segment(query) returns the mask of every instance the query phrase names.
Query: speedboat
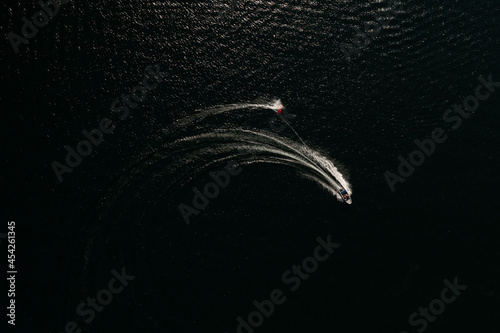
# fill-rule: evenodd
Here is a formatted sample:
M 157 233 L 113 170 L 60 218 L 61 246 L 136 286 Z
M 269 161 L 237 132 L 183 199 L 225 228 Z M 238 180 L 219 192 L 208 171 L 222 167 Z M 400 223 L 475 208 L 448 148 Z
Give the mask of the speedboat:
M 340 188 L 338 191 L 339 194 L 345 203 L 346 202 L 348 204 L 352 204 L 352 200 L 350 195 L 344 188 Z

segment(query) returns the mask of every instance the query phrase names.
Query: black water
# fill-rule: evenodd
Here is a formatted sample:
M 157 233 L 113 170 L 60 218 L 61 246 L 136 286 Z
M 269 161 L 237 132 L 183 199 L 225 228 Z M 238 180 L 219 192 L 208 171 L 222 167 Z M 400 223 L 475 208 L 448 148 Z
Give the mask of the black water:
M 427 328 L 428 332 L 497 332 L 500 309 L 498 218 L 500 92 L 498 87 L 456 131 L 442 119 L 445 111 L 475 92 L 479 75 L 500 82 L 500 1 L 443 1 L 437 2 L 407 1 L 392 16 L 390 23 L 350 62 L 345 59 L 341 44 L 353 42 L 356 31 L 389 6 L 387 2 L 349 1 L 234 2 L 228 1 L 184 2 L 125 1 L 109 2 L 80 0 L 62 6 L 59 13 L 15 54 L 7 37 L 2 46 L 2 187 L 2 223 L 16 220 L 18 279 L 16 330 L 20 332 L 63 332 L 67 322 L 76 321 L 83 332 L 236 332 L 238 315 L 246 318 L 255 309 L 252 301 L 268 299 L 272 289 L 282 289 L 288 299 L 254 332 L 417 332 L 408 322 L 408 316 L 441 295 L 444 279 L 455 279 L 469 287 Z M 175 122 L 217 105 L 257 101 L 280 99 L 294 119 L 290 122 L 308 146 L 333 160 L 353 186 L 353 205 L 343 204 L 311 180 L 299 176 L 294 168 L 267 162 L 241 166 L 243 171 L 187 225 L 177 207 L 182 202 L 191 204 L 193 187 L 202 188 L 209 180 L 209 171 L 219 171 L 229 157 L 218 151 L 224 142 L 200 140 L 182 150 L 171 149 L 174 141 L 216 130 L 263 129 L 275 117 L 270 110 L 240 111 L 207 119 L 203 125 L 186 128 L 179 132 L 164 132 Z M 101 118 L 110 118 L 117 128 L 60 183 L 51 166 L 52 161 L 64 162 L 66 144 L 74 147 L 84 138 L 80 131 L 96 128 Z M 405 158 L 417 148 L 413 141 L 429 138 L 435 128 L 443 128 L 448 139 L 392 193 L 383 175 L 388 170 L 397 174 L 399 154 Z M 107 286 L 112 270 L 124 268 L 136 278 L 88 325 L 74 312 L 79 303 Z M 313 254 L 317 236 L 342 244 L 294 293 L 282 280 L 282 273 Z M 125 120 L 110 110 L 111 102 L 141 82 L 150 64 L 169 74 Z M 20 33 L 22 17 L 40 10 L 34 2 L 1 4 L 2 31 Z M 293 132 L 287 129 L 275 135 L 298 141 Z M 212 147 L 199 156 L 191 151 L 198 147 Z

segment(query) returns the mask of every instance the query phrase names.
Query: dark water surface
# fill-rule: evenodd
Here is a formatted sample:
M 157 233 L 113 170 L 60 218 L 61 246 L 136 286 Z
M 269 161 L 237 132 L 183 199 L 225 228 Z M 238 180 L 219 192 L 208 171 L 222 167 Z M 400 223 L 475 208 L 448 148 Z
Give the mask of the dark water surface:
M 407 317 L 441 295 L 445 278 L 469 286 L 427 327 L 426 332 L 498 332 L 500 278 L 498 237 L 500 86 L 455 130 L 442 118 L 445 111 L 475 92 L 479 75 L 500 82 L 500 1 L 492 0 L 405 1 L 378 35 L 349 62 L 342 51 L 342 44 L 353 43 L 356 31 L 388 8 L 388 2 L 348 1 L 203 1 L 199 2 L 121 1 L 109 2 L 79 0 L 62 6 L 59 13 L 15 54 L 7 37 L 2 48 L 2 106 L 3 190 L 2 221 L 16 220 L 18 277 L 16 328 L 20 332 L 63 332 L 67 322 L 75 321 L 84 332 L 237 332 L 237 316 L 246 318 L 255 308 L 252 301 L 269 299 L 272 289 L 283 289 L 286 299 L 254 332 L 416 332 L 422 325 L 411 326 Z M 276 116 L 269 110 L 244 108 L 207 118 L 201 123 L 174 129 L 171 124 L 217 105 L 244 103 L 271 103 L 279 98 L 293 118 L 291 124 L 307 145 L 332 160 L 352 186 L 353 205 L 342 204 L 312 180 L 298 176 L 296 168 L 266 161 L 242 165 L 242 170 L 187 226 L 177 206 L 183 202 L 191 205 L 193 187 L 201 188 L 210 181 L 209 172 L 220 170 L 228 160 L 249 161 L 219 137 L 201 138 L 202 133 L 264 129 Z M 66 144 L 75 147 L 84 137 L 80 131 L 96 128 L 102 118 L 110 118 L 117 128 L 59 184 L 50 163 L 64 161 Z M 413 140 L 430 138 L 434 128 L 442 128 L 448 137 L 404 183 L 398 183 L 392 193 L 383 174 L 388 170 L 397 174 L 399 154 L 405 158 L 417 148 Z M 75 311 L 80 302 L 106 288 L 114 270 L 124 268 L 136 278 L 87 324 Z M 317 237 L 328 238 L 342 245 L 292 293 L 281 274 L 313 254 Z M 166 77 L 125 120 L 110 109 L 112 102 L 142 82 L 148 66 L 157 66 Z M 30 17 L 40 8 L 33 1 L 1 5 L 2 31 L 20 33 L 23 15 Z M 274 135 L 300 143 L 294 133 L 287 128 Z

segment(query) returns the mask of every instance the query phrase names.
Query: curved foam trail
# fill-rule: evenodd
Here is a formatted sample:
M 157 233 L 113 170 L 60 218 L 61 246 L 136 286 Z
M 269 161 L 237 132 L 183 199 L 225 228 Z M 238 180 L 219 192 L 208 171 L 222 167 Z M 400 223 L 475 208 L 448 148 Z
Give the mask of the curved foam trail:
M 352 195 L 353 191 L 350 183 L 344 178 L 342 174 L 335 166 L 332 161 L 322 156 L 318 153 L 315 151 L 311 150 L 311 154 L 314 158 L 321 166 L 323 168 L 329 171 L 342 186 L 343 187 Z
M 269 109 L 275 111 L 279 109 L 281 104 L 280 98 L 275 100 L 268 103 L 240 103 L 224 105 L 220 105 L 206 109 L 197 110 L 197 112 L 207 113 L 214 114 L 240 109 Z
M 191 141 L 201 141 L 220 140 L 222 139 L 245 143 L 244 145 L 238 144 L 232 144 L 227 146 L 232 149 L 242 148 L 246 151 L 261 154 L 265 154 L 265 156 L 260 155 L 255 157 L 262 161 L 275 164 L 278 159 L 283 164 L 301 168 L 302 169 L 300 173 L 307 178 L 311 179 L 337 197 L 338 201 L 342 201 L 337 192 L 342 186 L 350 191 L 350 184 L 344 179 L 342 175 L 329 159 L 310 149 L 292 141 L 287 141 L 286 139 L 264 133 L 247 130 L 222 130 L 224 131 L 211 132 L 188 137 L 178 140 L 177 143 L 188 143 L 192 146 Z M 220 145 L 214 150 L 212 146 L 205 148 L 213 153 L 217 152 L 228 155 L 227 147 L 221 147 Z M 199 151 L 192 154 L 194 159 L 198 158 Z M 202 146 L 199 150 L 203 150 Z M 307 174 L 304 170 L 308 170 Z
M 254 153 L 265 154 L 269 155 L 259 155 L 253 160 L 247 162 L 252 163 L 257 161 L 269 163 L 275 163 L 289 166 L 300 169 L 300 167 L 309 171 L 309 174 L 301 170 L 300 174 L 314 181 L 334 195 L 337 195 L 338 185 L 334 179 L 309 161 L 291 153 L 272 147 L 257 145 L 260 142 L 251 142 L 256 144 L 255 145 L 246 147 L 245 149 Z M 236 157 L 242 157 L 239 155 L 231 155 L 224 159 L 228 160 L 233 159 Z M 200 140 L 201 136 L 191 137 L 189 141 L 194 140 Z M 311 173 L 312 170 L 315 173 Z M 323 178 L 323 181 L 319 178 Z
M 276 99 L 266 103 L 241 103 L 224 105 L 220 105 L 212 107 L 205 109 L 197 110 L 194 114 L 180 119 L 173 124 L 181 126 L 194 122 L 199 121 L 204 119 L 209 116 L 219 114 L 230 111 L 241 109 L 269 109 L 274 111 L 278 110 L 281 104 L 281 99 Z
M 247 132 L 259 135 L 268 139 L 275 141 L 284 146 L 295 151 L 296 153 L 301 155 L 305 158 L 312 164 L 316 166 L 320 165 L 321 168 L 328 171 L 328 173 L 332 174 L 337 181 L 339 182 L 335 184 L 340 190 L 340 186 L 344 187 L 348 192 L 353 193 L 350 184 L 345 180 L 343 176 L 330 160 L 305 145 L 305 148 L 295 144 L 291 143 L 287 143 L 283 142 L 281 138 L 277 137 L 273 137 L 263 133 L 246 130 L 242 130 L 242 132 Z
M 280 103 L 282 103 L 280 99 L 276 99 L 274 100 L 269 102 L 264 104 L 265 103 L 240 103 L 224 105 L 219 105 L 212 107 L 208 109 L 197 110 L 198 112 L 209 111 L 207 110 L 218 109 L 222 109 L 227 110 L 234 109 L 255 108 L 259 108 L 275 110 L 279 109 L 280 105 L 283 105 Z

